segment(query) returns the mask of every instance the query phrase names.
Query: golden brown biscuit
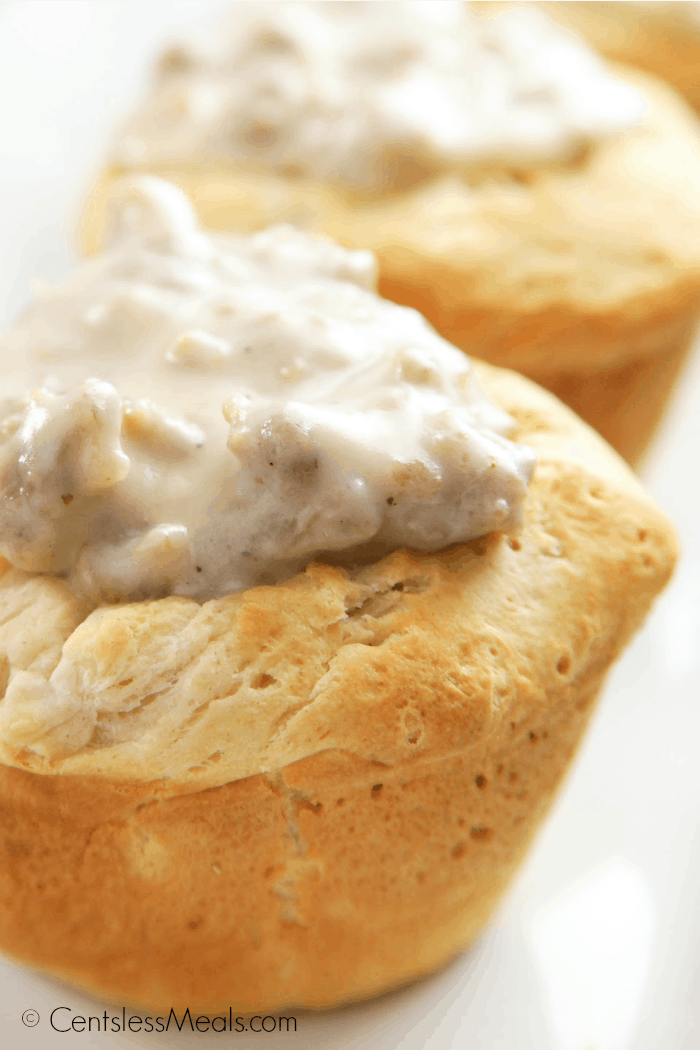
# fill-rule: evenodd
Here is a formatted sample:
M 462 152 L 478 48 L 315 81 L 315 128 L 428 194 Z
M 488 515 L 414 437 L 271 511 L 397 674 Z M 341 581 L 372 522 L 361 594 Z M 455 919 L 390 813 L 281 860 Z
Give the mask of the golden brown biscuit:
M 692 342 L 700 309 L 700 133 L 694 116 L 669 88 L 650 77 L 627 71 L 624 76 L 644 93 L 649 113 L 642 125 L 592 149 L 574 169 L 495 177 L 475 187 L 453 175 L 430 181 L 409 192 L 363 200 L 339 195 L 330 185 L 237 170 L 235 166 L 166 165 L 152 170 L 179 185 L 194 202 L 204 225 L 223 230 L 254 230 L 271 222 L 286 221 L 329 235 L 349 246 L 373 249 L 380 263 L 380 293 L 420 310 L 450 342 L 495 365 L 516 369 L 555 393 L 601 433 L 630 463 L 638 461 L 652 436 Z M 112 168 L 95 185 L 83 218 L 82 243 L 92 253 L 102 244 L 106 200 L 123 168 Z
M 527 499 L 525 529 L 518 540 L 497 534 L 438 555 L 396 553 L 350 577 L 342 570 L 318 563 L 287 582 L 204 603 L 176 597 L 90 610 L 56 578 L 29 576 L 2 564 L 0 645 L 3 689 L 20 674 L 31 675 L 36 688 L 4 723 L 0 792 L 2 811 L 0 946 L 15 957 L 108 997 L 154 1009 L 185 1008 L 263 1012 L 294 1004 L 319 1008 L 381 992 L 431 970 L 477 939 L 543 817 L 583 731 L 606 673 L 669 577 L 677 554 L 673 530 L 614 452 L 556 400 L 516 374 L 479 366 L 485 392 L 517 420 L 516 439 L 533 445 L 540 459 Z M 78 753 L 62 753 L 60 732 L 34 750 L 20 743 L 56 722 L 39 687 L 58 666 L 75 687 L 74 702 L 97 712 L 91 739 Z

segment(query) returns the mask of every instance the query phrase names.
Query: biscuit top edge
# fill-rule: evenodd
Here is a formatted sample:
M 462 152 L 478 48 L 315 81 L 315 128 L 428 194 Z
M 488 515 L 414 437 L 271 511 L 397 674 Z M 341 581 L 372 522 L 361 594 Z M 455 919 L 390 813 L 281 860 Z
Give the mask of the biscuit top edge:
M 469 748 L 507 718 L 508 702 L 490 687 L 504 675 L 536 705 L 546 703 L 578 676 L 600 671 L 601 652 L 617 653 L 670 576 L 677 552 L 672 528 L 615 454 L 557 400 L 514 373 L 477 366 L 487 392 L 504 409 L 518 406 L 518 430 L 535 439 L 541 458 L 530 489 L 524 530 L 517 539 L 497 535 L 439 554 L 399 551 L 353 575 L 319 563 L 276 587 L 255 588 L 201 605 L 181 597 L 98 608 L 79 608 L 63 581 L 9 571 L 0 576 L 4 614 L 0 630 L 0 655 L 9 654 L 9 682 L 0 713 L 0 760 L 38 773 L 102 777 L 126 781 L 163 780 L 158 792 L 195 791 L 259 773 L 271 774 L 298 759 L 328 748 L 391 765 L 424 761 Z M 420 747 L 406 739 L 395 717 L 407 695 L 425 701 Z M 563 681 L 557 666 L 561 653 L 571 653 L 570 677 Z

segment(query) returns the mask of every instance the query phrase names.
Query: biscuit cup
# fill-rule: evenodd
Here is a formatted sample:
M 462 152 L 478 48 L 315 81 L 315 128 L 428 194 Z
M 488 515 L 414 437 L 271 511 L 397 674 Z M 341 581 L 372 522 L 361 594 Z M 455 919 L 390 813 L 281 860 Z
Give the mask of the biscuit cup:
M 604 436 L 632 465 L 638 462 L 651 439 L 692 343 L 700 310 L 700 135 L 694 116 L 669 88 L 652 78 L 629 70 L 623 75 L 643 93 L 649 109 L 643 124 L 581 155 L 578 165 L 566 170 L 498 175 L 473 187 L 454 175 L 436 178 L 411 191 L 365 199 L 342 197 L 328 185 L 238 170 L 235 165 L 171 164 L 152 169 L 186 191 L 205 226 L 223 230 L 252 230 L 282 220 L 328 235 L 351 247 L 372 249 L 379 261 L 381 294 L 421 311 L 449 341 L 488 362 L 518 371 L 555 393 Z M 113 167 L 95 185 L 83 218 L 81 239 L 86 252 L 94 252 L 102 244 L 106 203 L 114 182 L 126 169 Z
M 107 998 L 148 1007 L 264 1013 L 285 1006 L 323 1007 L 371 996 L 426 974 L 478 939 L 539 826 L 578 745 L 608 670 L 669 578 L 677 552 L 673 531 L 616 454 L 557 400 L 520 376 L 484 366 L 479 373 L 487 394 L 517 420 L 515 439 L 532 445 L 539 455 L 519 540 L 497 533 L 438 554 L 396 553 L 355 573 L 318 563 L 287 582 L 200 603 L 177 597 L 92 609 L 57 578 L 27 575 L 2 563 L 0 655 L 4 684 L 21 670 L 46 679 L 60 665 L 87 706 L 99 695 L 107 706 L 133 678 L 141 703 L 123 711 L 126 739 L 104 747 L 97 736 L 79 752 L 50 760 L 2 742 L 1 790 L 0 947 L 25 964 L 51 972 Z M 15 717 L 40 723 L 46 712 L 30 699 Z

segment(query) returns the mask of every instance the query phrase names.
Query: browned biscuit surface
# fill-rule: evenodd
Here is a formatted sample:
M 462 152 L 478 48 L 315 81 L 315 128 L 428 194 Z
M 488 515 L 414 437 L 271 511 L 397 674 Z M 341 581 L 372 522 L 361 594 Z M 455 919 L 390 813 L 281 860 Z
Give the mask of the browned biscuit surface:
M 539 823 L 571 758 L 605 673 L 668 578 L 676 556 L 673 532 L 621 462 L 596 436 L 553 399 L 517 376 L 483 368 L 485 391 L 518 420 L 518 438 L 536 446 L 540 458 L 519 540 L 496 536 L 438 555 L 396 554 L 350 578 L 339 569 L 319 565 L 281 586 L 262 588 L 203 605 L 180 598 L 100 609 L 84 618 L 61 583 L 4 572 L 0 660 L 9 682 L 2 710 L 6 765 L 0 768 L 3 842 L 0 865 L 0 945 L 20 959 L 68 977 L 104 995 L 154 1007 L 231 1005 L 242 1013 L 298 1004 L 318 1007 L 369 995 L 426 972 L 477 937 Z M 52 724 L 52 705 L 68 704 L 68 694 L 41 691 L 40 681 L 74 682 L 77 706 L 95 716 L 87 743 L 71 753 L 73 710 L 63 706 L 64 726 Z

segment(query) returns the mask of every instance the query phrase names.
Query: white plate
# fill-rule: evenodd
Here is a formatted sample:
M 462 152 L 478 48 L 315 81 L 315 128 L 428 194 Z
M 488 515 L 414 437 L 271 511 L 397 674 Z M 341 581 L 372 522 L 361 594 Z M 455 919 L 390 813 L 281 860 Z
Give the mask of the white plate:
M 87 1016 L 120 1013 L 56 982 L 0 960 L 0 1033 L 12 1048 L 191 1047 L 234 1043 L 239 1049 L 272 1047 L 467 1050 L 696 1050 L 700 1002 L 700 772 L 700 528 L 700 355 L 696 355 L 644 474 L 650 490 L 678 524 L 685 550 L 681 568 L 647 625 L 613 672 L 592 728 L 554 810 L 488 938 L 480 948 L 424 982 L 366 1004 L 317 1016 L 297 1013 L 297 1033 L 231 1034 L 216 1040 L 214 1034 L 126 1034 L 95 1031 L 60 1035 L 50 1029 L 49 1016 L 60 1005 Z M 170 30 L 220 5 L 212 1 L 84 3 L 79 0 L 0 3 L 0 319 L 5 324 L 31 296 L 32 281 L 56 281 L 68 273 L 75 255 L 73 236 L 80 203 L 115 123 L 139 92 L 151 51 Z M 21 1013 L 33 1009 L 41 1016 L 35 1028 L 22 1025 Z M 56 1025 L 71 1014 L 56 1014 Z

